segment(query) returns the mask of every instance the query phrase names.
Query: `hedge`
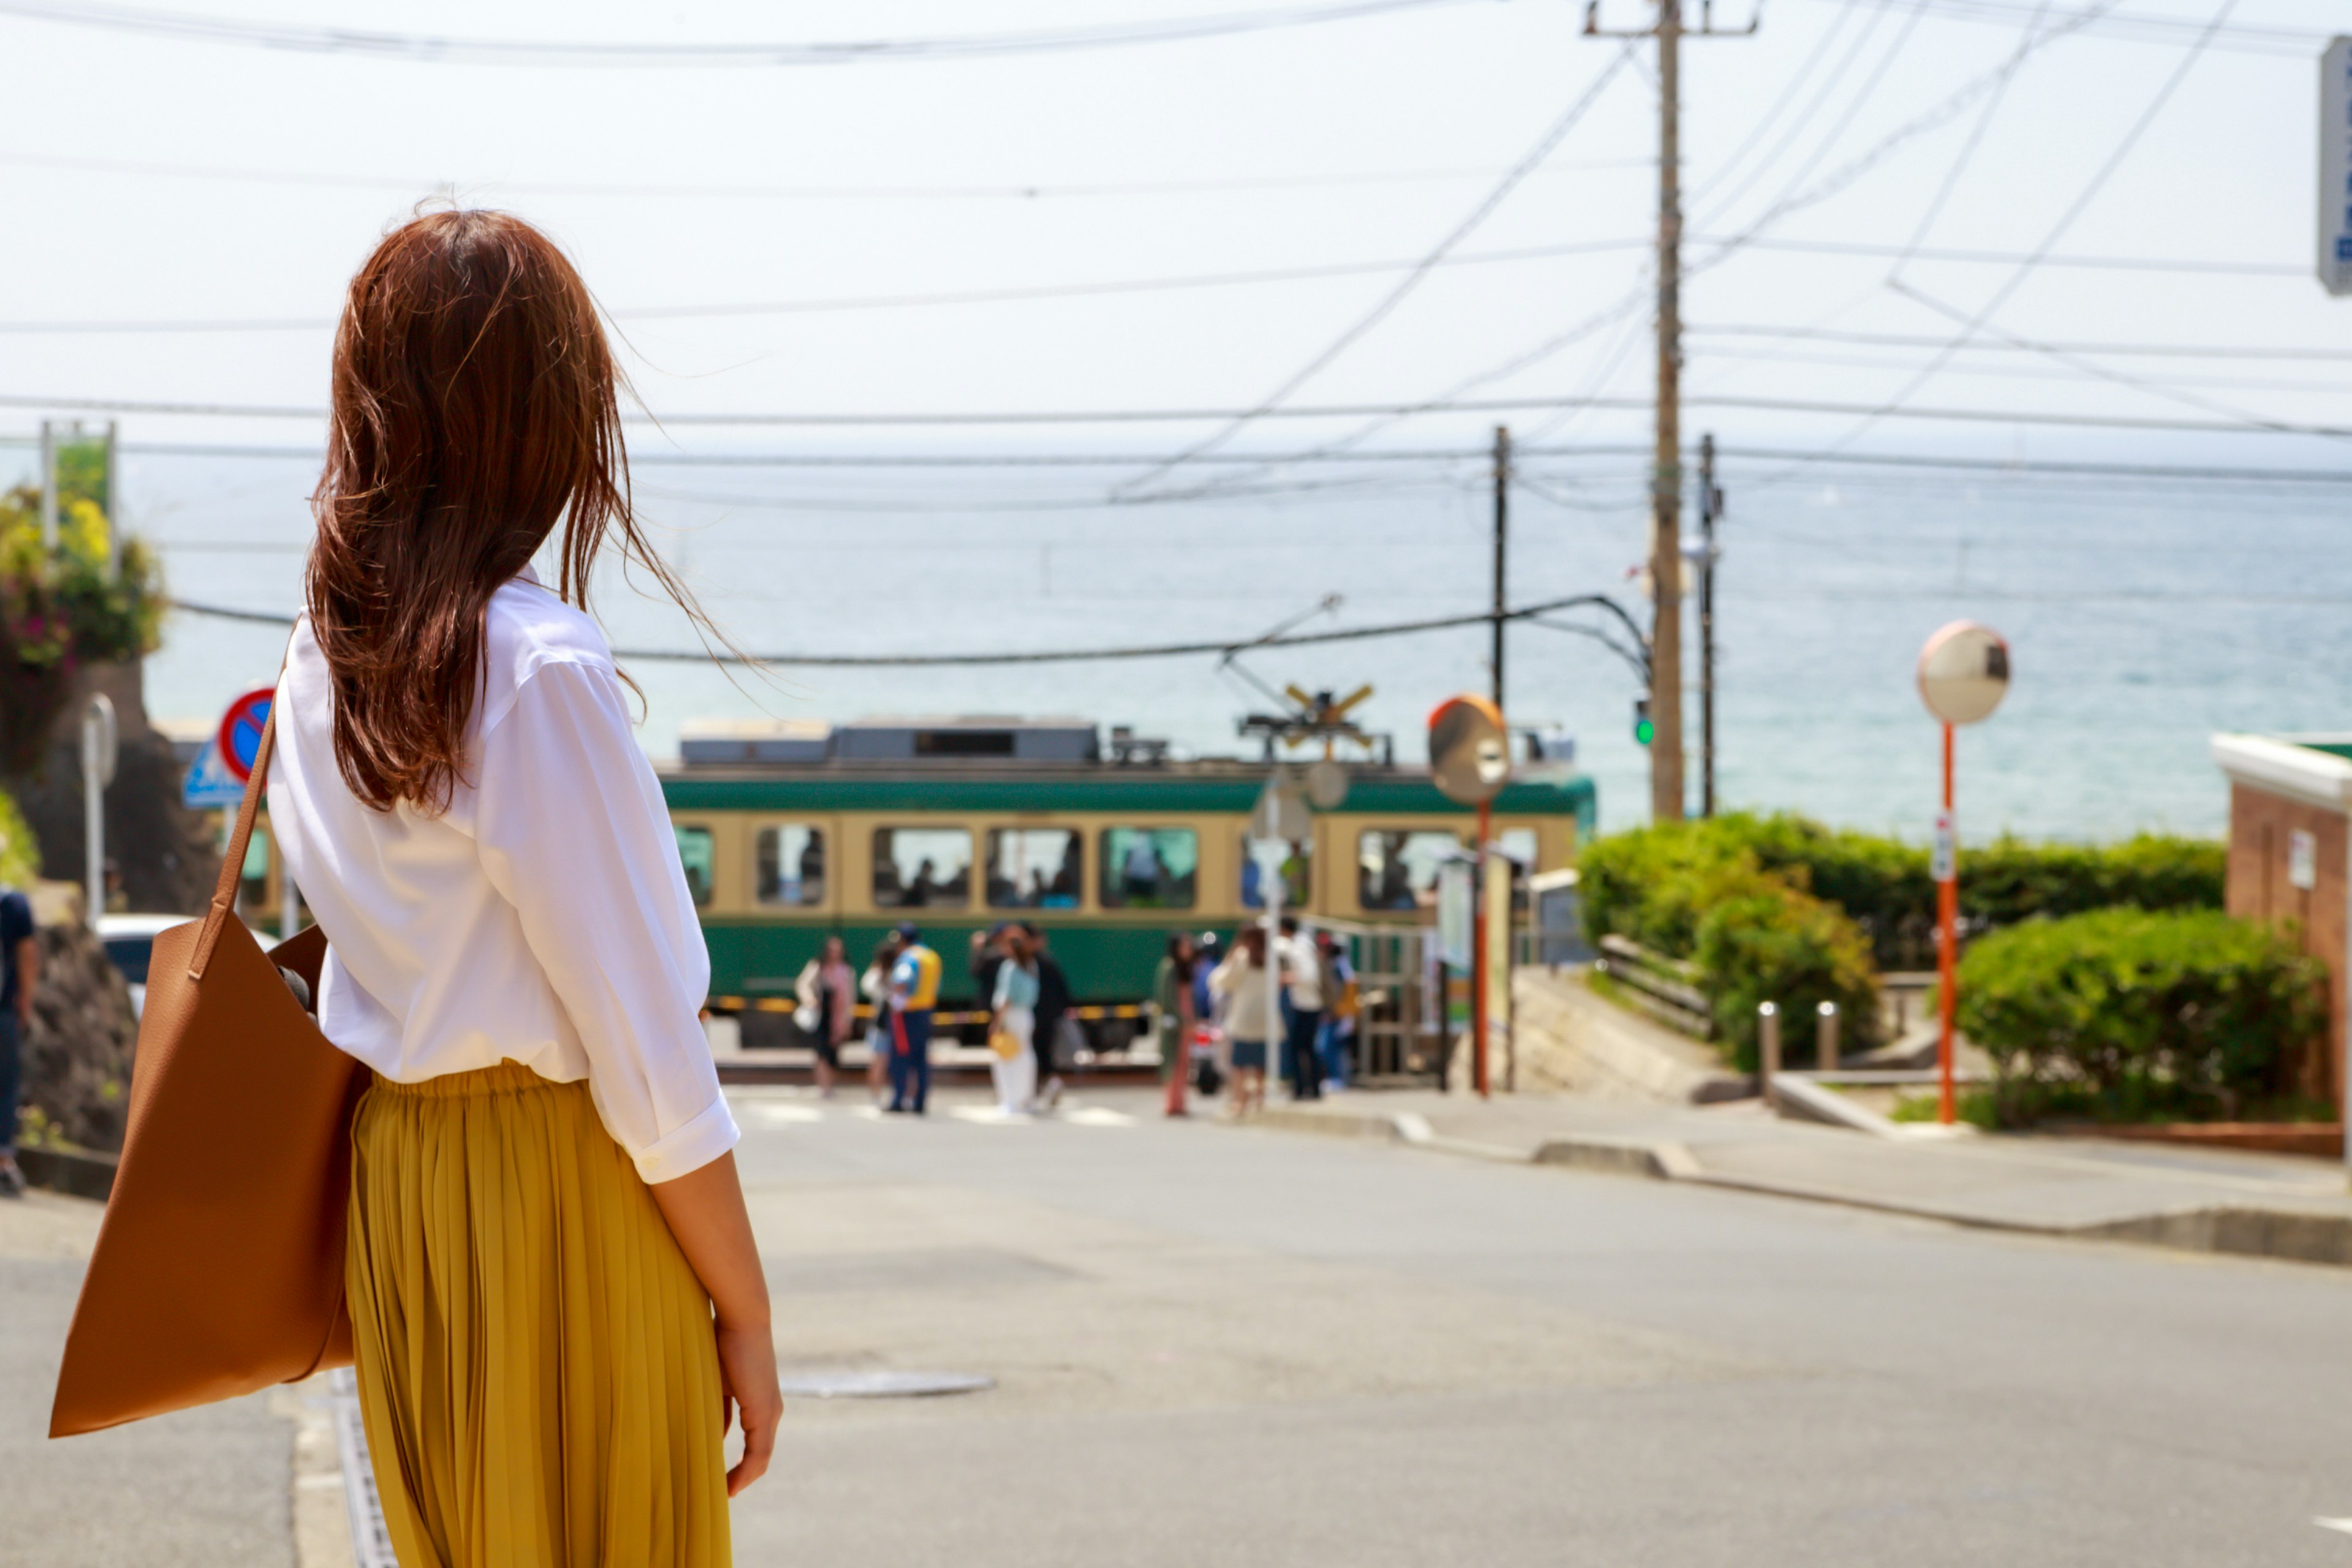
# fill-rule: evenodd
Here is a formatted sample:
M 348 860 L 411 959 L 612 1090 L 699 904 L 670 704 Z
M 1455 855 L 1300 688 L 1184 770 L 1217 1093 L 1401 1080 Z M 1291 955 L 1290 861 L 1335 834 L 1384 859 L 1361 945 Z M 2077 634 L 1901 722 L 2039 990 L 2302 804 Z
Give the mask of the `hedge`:
M 0 888 L 28 889 L 39 868 L 39 857 L 36 838 L 12 797 L 5 791 L 0 791 Z
M 1748 856 L 1756 867 L 1837 906 L 1858 923 L 1882 969 L 1926 969 L 1935 964 L 1936 896 L 1927 850 L 1888 837 L 1825 826 L 1792 814 L 1738 814 L 1702 821 L 1645 827 L 1595 839 L 1579 856 L 1586 921 L 1595 937 L 1612 931 L 1680 956 L 1692 951 L 1702 910 L 1693 908 L 1691 882 Z M 2061 917 L 2118 905 L 2154 910 L 2216 910 L 2221 906 L 2226 851 L 2219 841 L 2146 835 L 2109 846 L 2038 845 L 2006 837 L 1988 846 L 1961 850 L 1960 906 L 1963 924 L 1972 934 L 2039 916 Z
M 1717 1026 L 1718 1047 L 1739 1070 L 1755 1071 L 1759 1063 L 1758 1009 L 1762 1002 L 1773 1001 L 1782 1013 L 1784 1059 L 1791 1065 L 1811 1064 L 1817 1007 L 1823 1000 L 1836 1003 L 1842 1017 L 1841 1046 L 1845 1050 L 1865 1049 L 1877 1043 L 1879 1025 L 1876 991 L 1868 946 L 1856 924 L 1833 905 L 1767 874 L 1755 883 L 1716 902 L 1697 925 L 1695 957 L 1703 972 Z
M 2321 1037 L 2326 1026 L 2326 966 L 2298 951 L 2286 932 L 2214 911 L 2159 912 L 2119 907 L 2056 920 L 2032 920 L 1985 936 L 1972 945 L 1959 967 L 1958 1026 L 1995 1062 L 1994 1110 L 2003 1125 L 2020 1125 L 2062 1110 L 2113 1121 L 2166 1117 L 2238 1119 L 2253 1108 L 2275 1109 L 2290 1096 L 2289 1075 L 2301 1050 Z

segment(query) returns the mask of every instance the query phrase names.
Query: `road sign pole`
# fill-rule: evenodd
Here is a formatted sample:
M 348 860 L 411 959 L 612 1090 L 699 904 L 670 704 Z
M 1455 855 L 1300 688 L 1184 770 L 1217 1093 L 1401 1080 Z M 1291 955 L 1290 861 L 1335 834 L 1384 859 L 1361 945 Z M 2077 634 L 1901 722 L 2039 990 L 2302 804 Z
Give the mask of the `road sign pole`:
M 1482 800 L 1476 807 L 1476 864 L 1473 894 L 1471 987 L 1472 1083 L 1475 1089 L 1483 1099 L 1489 1095 L 1488 1068 L 1488 984 L 1489 963 L 1484 879 L 1492 874 L 1487 863 L 1486 847 L 1491 837 L 1491 805 Z
M 1939 1121 L 1948 1127 L 1955 1121 L 1954 1058 L 1957 947 L 1957 837 L 1954 812 L 1954 724 L 1942 724 L 1942 815 L 1938 826 L 1937 865 L 1938 932 L 1938 1050 Z
M 85 789 L 86 921 L 94 931 L 105 908 L 104 793 L 113 777 L 117 763 L 118 734 L 116 714 L 110 700 L 103 692 L 90 696 L 81 721 L 80 753 Z

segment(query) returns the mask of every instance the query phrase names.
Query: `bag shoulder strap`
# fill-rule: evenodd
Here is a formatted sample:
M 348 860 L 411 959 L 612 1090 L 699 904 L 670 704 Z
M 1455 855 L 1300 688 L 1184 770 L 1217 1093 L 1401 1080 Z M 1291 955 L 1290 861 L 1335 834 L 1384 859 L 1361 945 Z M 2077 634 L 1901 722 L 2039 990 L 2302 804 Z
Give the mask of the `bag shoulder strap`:
M 232 916 L 237 885 L 263 795 L 273 752 L 277 710 L 275 698 L 266 719 L 235 824 L 228 839 L 215 889 L 190 962 L 189 979 L 201 982 L 226 921 Z

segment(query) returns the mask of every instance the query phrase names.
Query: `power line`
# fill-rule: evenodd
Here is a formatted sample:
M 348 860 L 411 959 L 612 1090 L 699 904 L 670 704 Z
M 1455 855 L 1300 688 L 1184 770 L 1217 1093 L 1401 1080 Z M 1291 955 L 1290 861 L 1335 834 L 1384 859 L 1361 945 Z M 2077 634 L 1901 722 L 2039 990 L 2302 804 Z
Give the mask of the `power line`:
M 1649 411 L 1650 399 L 1595 395 L 1475 399 L 1440 404 L 1372 404 L 1320 405 L 1262 411 L 1199 409 L 877 414 L 760 413 L 633 416 L 630 422 L 676 427 L 904 427 L 1013 426 L 1231 420 L 1245 413 L 1254 418 L 1394 418 L 1428 414 L 1481 414 L 1527 410 Z M 1950 422 L 2168 431 L 2352 437 L 2352 427 L 2322 425 L 2278 426 L 2054 411 L 1906 405 L 1707 394 L 1684 397 L 1685 406 Z M 1170 465 L 1171 455 L 1046 458 L 997 454 L 967 456 L 883 454 L 813 458 L 789 454 L 745 456 L 648 452 L 631 460 L 642 463 L 824 463 L 859 466 L 982 466 L 1048 463 Z M 257 405 L 186 404 L 110 399 L 0 396 L 0 406 L 61 412 L 177 415 L 231 417 L 322 419 L 324 410 Z M 1185 455 L 1186 463 L 1216 461 L 1261 466 L 1318 460 L 1395 460 L 1397 453 L 1319 450 L 1291 454 Z
M 391 191 L 406 195 L 487 187 L 501 195 L 694 200 L 719 199 L 842 201 L 1034 201 L 1212 194 L 1442 183 L 1496 177 L 1504 171 L 1487 166 L 1433 167 L 1429 169 L 1116 182 L 1048 182 L 902 185 L 560 182 L 488 178 L 467 180 L 214 166 L 0 150 L 0 165 L 319 188 Z M 1556 162 L 1547 174 L 1648 165 L 1650 161 L 1637 158 L 1598 158 Z
M 653 321 L 853 311 L 995 303 L 1268 284 L 1409 271 L 1423 266 L 1419 258 L 1360 261 L 1150 278 L 885 295 L 820 297 L 785 300 L 623 308 L 607 312 L 616 321 Z M 0 321 L 0 334 L 190 331 L 329 331 L 336 324 L 333 317 L 52 321 Z M 1640 248 L 1650 241 L 1634 237 L 1474 252 L 1445 258 L 1434 265 L 1451 267 L 1506 264 Z
M 2168 374 L 2159 382 L 2105 370 L 2054 347 L 2042 353 L 2033 342 L 2004 333 L 1989 346 L 2031 353 L 2053 363 L 2048 366 L 1977 363 L 1946 364 L 1941 374 L 2007 380 L 2100 380 L 2141 390 L 2198 386 L 2230 389 L 2273 391 L 2341 396 L 2352 388 L 2339 384 L 2305 381 Z M 1768 349 L 1711 349 L 1707 364 L 1800 363 L 1888 371 L 1911 368 L 1918 363 L 1914 357 L 1893 358 L 1782 347 Z M 2240 416 L 2242 423 L 2273 423 L 2220 404 L 2204 405 Z
M 1377 303 L 1248 412 L 1225 423 L 1218 431 L 1119 487 L 1124 491 L 1151 482 L 1195 457 L 1219 448 L 1253 421 L 1277 407 L 1391 314 L 1453 249 L 1479 227 L 1572 131 L 1633 56 L 1630 42 L 1600 71 L 1583 91 L 1485 197 Z
M 2352 363 L 2352 351 L 2284 346 L 2238 346 L 2211 344 L 2123 343 L 2102 342 L 2053 342 L 2047 345 L 2068 353 L 2102 355 Z M 1867 346 L 1941 348 L 1949 341 L 1945 337 L 1927 334 L 1885 333 L 1749 324 L 1715 324 L 1685 328 L 1693 335 L 1811 340 Z M 2008 342 L 1977 342 L 1967 343 L 1963 353 L 2036 353 L 2040 350 Z
M 1490 611 L 1336 630 L 1234 640 L 1137 645 L 1099 648 L 939 654 L 835 655 L 772 654 L 740 656 L 722 651 L 667 649 L 614 649 L 614 658 L 639 661 L 816 668 L 932 668 L 960 666 L 1006 666 L 1142 659 L 1215 654 L 1228 656 L 1255 648 L 1328 644 L 1418 634 L 1490 624 L 1496 616 Z M 205 617 L 283 627 L 293 625 L 295 616 L 174 599 L 173 608 Z M 1525 620 L 1570 608 L 1608 603 L 1604 595 L 1578 595 L 1503 611 L 1504 620 Z
M 1832 451 L 1868 431 L 1877 422 L 1895 414 L 1999 312 L 2096 197 L 2151 126 L 2236 6 L 2238 0 L 2222 0 L 2207 25 L 2118 142 L 2035 247 L 1934 360 L 1886 402 L 1864 416 L 1861 423 L 1832 445 Z
M 2083 460 L 1979 458 L 1927 453 L 1861 453 L 1770 446 L 1719 445 L 1723 458 L 1807 461 L 1831 466 L 1893 467 L 1958 471 L 2192 479 L 2221 482 L 2352 484 L 2352 470 L 2246 466 L 2183 466 Z M 1133 455 L 941 455 L 929 454 L 835 455 L 766 453 L 668 455 L 632 455 L 631 466 L 671 466 L 680 461 L 706 467 L 787 468 L 1133 466 L 1148 459 Z M 324 457 L 321 448 L 229 444 L 125 442 L 121 448 L 126 455 L 279 458 L 316 461 Z M 1550 446 L 1529 443 L 1514 448 L 1522 458 L 1614 458 L 1649 455 L 1648 444 L 1628 443 Z M 1465 447 L 1358 452 L 1345 459 L 1466 463 L 1487 458 L 1485 447 Z M 1228 460 L 1254 462 L 1263 458 L 1237 455 Z M 14 438 L 14 444 L 31 445 L 27 438 Z
M 620 308 L 608 312 L 616 321 L 685 320 L 971 305 L 1271 284 L 1413 270 L 1423 263 L 1415 258 L 1359 261 L 1177 276 L 891 295 L 814 297 L 801 300 Z M 251 332 L 332 330 L 335 318 L 322 317 L 178 318 L 59 321 L 0 321 L 0 335 L 60 334 Z M 1856 242 L 1699 236 L 1690 242 L 1730 250 L 1753 249 L 1988 265 L 2016 265 L 2028 252 L 1905 247 Z M 2308 269 L 2287 264 L 2176 258 L 2053 255 L 2041 259 L 2042 267 L 2302 279 Z M 1506 264 L 1644 248 L 1654 242 L 1643 237 L 1475 251 L 1444 258 L 1433 265 L 1444 268 Z M 1712 266 L 1722 258 L 1714 256 L 1693 267 Z
M 1340 4 L 990 35 L 828 41 L 682 43 L 493 39 L 308 26 L 59 0 L 0 0 L 0 16 L 195 42 L 429 64 L 589 68 L 795 67 L 896 61 L 993 58 L 1187 41 L 1346 20 L 1461 3 L 1457 0 L 1349 0 Z
M 2217 466 L 2187 466 L 2051 459 L 1982 458 L 1927 454 L 1827 452 L 1773 447 L 1719 446 L 1719 456 L 1761 459 L 1805 459 L 1831 465 L 1876 466 L 1962 471 L 2190 479 L 2234 482 L 2352 484 L 2352 470 Z M 1761 482 L 1770 476 L 1760 476 L 1751 482 Z
M 2058 21 L 2068 24 L 2083 18 L 2082 25 L 2101 35 L 2161 43 L 2179 43 L 2185 37 L 2201 32 L 2204 26 L 2194 18 L 2116 12 L 2106 6 L 2095 6 L 2089 12 L 2061 13 Z M 2329 35 L 2323 31 L 2236 23 L 2214 30 L 2209 47 L 2254 53 L 2298 55 L 2322 48 Z M 1943 18 L 2011 26 L 2037 13 L 2041 7 L 2009 0 L 1928 0 L 1933 14 Z M 1867 0 L 1828 0 L 1848 9 L 1864 4 Z

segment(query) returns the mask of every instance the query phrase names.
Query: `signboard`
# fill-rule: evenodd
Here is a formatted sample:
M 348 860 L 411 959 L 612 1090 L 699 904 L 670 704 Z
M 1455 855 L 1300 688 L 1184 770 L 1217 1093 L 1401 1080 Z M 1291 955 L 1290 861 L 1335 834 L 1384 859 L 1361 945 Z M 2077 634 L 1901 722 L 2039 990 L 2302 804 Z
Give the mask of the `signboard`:
M 230 772 L 215 743 L 205 746 L 191 766 L 184 783 L 183 805 L 191 809 L 233 808 L 241 803 L 245 784 Z
M 216 738 L 216 748 L 240 785 L 248 778 L 274 695 L 274 689 L 263 688 L 249 691 L 233 701 L 223 718 Z
M 274 694 L 271 689 L 257 689 L 239 697 L 227 708 L 212 743 L 204 748 L 190 767 L 183 786 L 183 805 L 191 809 L 231 808 L 240 805 Z
M 1486 943 L 1485 975 L 1486 989 L 1486 1016 L 1489 1046 L 1500 1046 L 1506 1064 L 1510 1064 L 1511 992 L 1513 916 L 1513 861 L 1491 849 L 1485 856 L 1482 868 Z
M 1931 880 L 1940 883 L 1954 880 L 1956 869 L 1956 837 L 1954 815 L 1949 811 L 1938 812 L 1936 818 L 1931 864 Z
M 2306 830 L 2295 829 L 2290 831 L 2288 840 L 2288 881 L 2297 889 L 2311 890 L 2316 888 L 2316 841 L 2315 834 Z
M 1472 959 L 1475 886 L 1472 862 L 1465 859 L 1448 859 L 1439 867 L 1437 889 L 1438 944 L 1441 962 L 1454 970 L 1468 970 Z
M 2317 272 L 2324 288 L 2332 296 L 2352 295 L 2352 37 L 2336 37 L 2323 53 L 2319 121 Z

